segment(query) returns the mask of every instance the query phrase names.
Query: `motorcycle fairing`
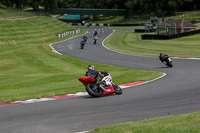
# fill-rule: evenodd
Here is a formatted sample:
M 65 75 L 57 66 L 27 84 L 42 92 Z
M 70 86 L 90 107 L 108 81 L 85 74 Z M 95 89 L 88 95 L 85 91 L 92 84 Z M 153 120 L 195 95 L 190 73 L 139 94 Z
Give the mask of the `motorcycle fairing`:
M 115 91 L 112 85 L 109 86 L 111 87 L 106 87 L 106 90 L 108 91 L 103 91 L 102 96 L 105 95 L 111 94 L 115 93 Z
M 96 80 L 92 77 L 81 77 L 77 79 L 82 82 L 85 86 L 90 83 L 95 81 Z

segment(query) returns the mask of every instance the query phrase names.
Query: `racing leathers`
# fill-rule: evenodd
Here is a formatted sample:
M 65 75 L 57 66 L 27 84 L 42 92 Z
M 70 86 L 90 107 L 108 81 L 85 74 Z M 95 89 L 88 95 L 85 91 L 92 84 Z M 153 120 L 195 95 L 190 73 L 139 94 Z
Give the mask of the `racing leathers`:
M 96 83 L 101 83 L 101 80 L 102 80 L 103 76 L 107 76 L 108 75 L 108 72 L 105 71 L 99 71 L 99 72 L 95 70 L 89 70 L 86 72 L 86 74 L 85 74 L 86 77 L 93 77 L 96 80 Z M 103 74 L 101 75 L 101 74 Z M 102 76 L 102 75 L 104 75 Z
M 160 53 L 159 59 L 163 62 L 163 60 L 164 62 L 167 57 L 168 59 L 168 55 L 164 54 L 165 53 Z

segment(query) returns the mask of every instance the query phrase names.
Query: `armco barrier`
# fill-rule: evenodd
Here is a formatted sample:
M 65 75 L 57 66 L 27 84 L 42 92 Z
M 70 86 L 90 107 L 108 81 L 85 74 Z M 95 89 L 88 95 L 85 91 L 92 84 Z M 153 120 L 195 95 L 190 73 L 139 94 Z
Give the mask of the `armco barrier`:
M 148 34 L 142 35 L 142 40 L 148 39 L 157 40 L 163 40 L 172 39 L 188 36 L 198 34 L 200 34 L 200 29 L 198 30 L 192 31 L 181 33 L 170 35 L 162 35 L 152 34 Z
M 62 38 L 69 35 L 80 33 L 80 29 L 77 30 L 64 32 L 64 33 L 57 34 L 58 37 L 61 38 Z

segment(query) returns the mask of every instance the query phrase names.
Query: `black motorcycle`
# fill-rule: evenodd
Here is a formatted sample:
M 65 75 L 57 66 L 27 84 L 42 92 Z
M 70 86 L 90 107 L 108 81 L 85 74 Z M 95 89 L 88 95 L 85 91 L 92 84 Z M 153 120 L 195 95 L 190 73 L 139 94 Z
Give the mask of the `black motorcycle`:
M 85 40 L 82 40 L 80 43 L 80 48 L 83 49 L 85 44 Z
M 167 55 L 162 53 L 161 52 L 159 58 L 162 63 L 163 63 L 168 67 L 173 67 L 171 58 Z

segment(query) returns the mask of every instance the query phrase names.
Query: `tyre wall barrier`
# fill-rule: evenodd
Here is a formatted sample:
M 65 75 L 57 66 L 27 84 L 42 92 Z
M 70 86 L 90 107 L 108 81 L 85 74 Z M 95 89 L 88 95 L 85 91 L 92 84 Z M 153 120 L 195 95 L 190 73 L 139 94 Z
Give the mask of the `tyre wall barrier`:
M 91 25 L 90 23 L 69 23 L 70 25 L 81 25 L 81 26 L 87 26 L 88 24 L 89 26 L 145 26 L 145 24 L 148 24 L 148 23 L 135 23 L 135 24 L 103 24 L 101 23 L 101 24 L 99 24 L 97 23 L 97 24 L 92 23 Z M 150 24 L 150 23 L 149 23 Z
M 171 35 L 162 35 L 152 34 L 148 34 L 142 35 L 142 40 L 148 39 L 157 40 L 163 40 L 172 39 L 188 36 L 198 34 L 200 34 L 200 29 L 198 30 L 192 31 L 180 33 Z
M 69 31 L 62 33 L 56 35 L 60 38 L 62 38 L 66 36 L 75 34 L 80 33 L 80 29 L 77 30 Z
M 135 32 L 138 33 L 153 32 L 156 32 L 156 29 L 148 29 L 150 30 L 144 29 L 135 29 Z

